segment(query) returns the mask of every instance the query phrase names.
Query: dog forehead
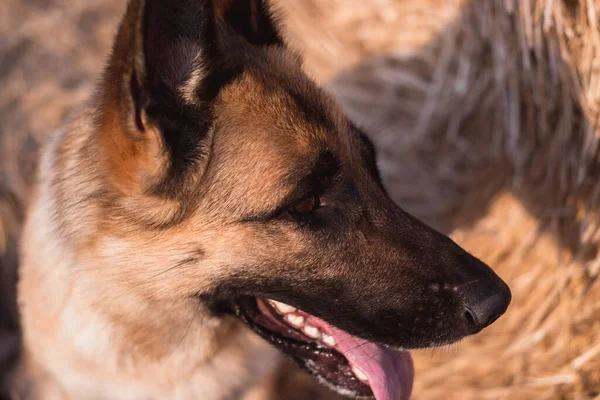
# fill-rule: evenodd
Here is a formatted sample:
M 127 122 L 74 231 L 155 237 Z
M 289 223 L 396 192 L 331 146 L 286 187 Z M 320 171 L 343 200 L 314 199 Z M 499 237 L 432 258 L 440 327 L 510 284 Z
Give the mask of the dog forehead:
M 333 153 L 339 159 L 345 159 L 341 154 L 348 150 L 340 143 L 345 120 L 337 121 L 336 109 L 319 98 L 319 93 L 311 93 L 309 88 L 301 93 L 294 92 L 301 88 L 288 88 L 284 83 L 264 85 L 257 77 L 249 75 L 231 84 L 222 91 L 215 108 L 215 128 L 210 178 L 213 193 L 227 182 L 227 197 L 238 200 L 252 198 L 258 203 L 257 209 L 276 206 L 293 190 L 302 179 L 315 171 L 320 157 L 325 153 Z M 245 201 L 245 206 L 252 209 L 252 205 Z M 322 113 L 332 113 L 326 116 Z
M 216 115 L 217 125 L 235 136 L 235 141 L 239 143 L 260 143 L 268 147 L 278 147 L 279 151 L 310 154 L 319 152 L 325 148 L 335 151 L 340 144 L 340 135 L 345 128 L 343 116 L 335 103 L 331 99 L 304 76 L 294 76 L 293 70 L 285 74 L 280 72 L 271 74 L 266 73 L 259 76 L 247 72 L 238 80 L 223 90 L 218 103 Z

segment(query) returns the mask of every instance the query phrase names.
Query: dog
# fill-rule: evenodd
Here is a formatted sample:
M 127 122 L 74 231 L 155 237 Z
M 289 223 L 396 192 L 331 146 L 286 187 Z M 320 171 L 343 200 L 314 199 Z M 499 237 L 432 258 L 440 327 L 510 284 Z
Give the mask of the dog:
M 279 371 L 279 353 L 285 355 L 326 387 L 323 397 L 375 398 L 379 400 L 408 399 L 415 374 L 408 350 L 450 344 L 484 329 L 505 312 L 512 298 L 509 288 L 490 268 L 444 236 L 402 210 L 387 195 L 377 170 L 375 149 L 364 132 L 347 119 L 335 101 L 304 74 L 300 57 L 287 47 L 277 21 L 265 0 L 130 0 L 117 34 L 112 52 L 94 98 L 81 116 L 44 143 L 38 166 L 38 178 L 27 212 L 20 243 L 18 299 L 23 336 L 22 354 L 12 390 L 22 399 L 202 399 L 297 398 L 298 392 L 267 393 L 256 386 Z

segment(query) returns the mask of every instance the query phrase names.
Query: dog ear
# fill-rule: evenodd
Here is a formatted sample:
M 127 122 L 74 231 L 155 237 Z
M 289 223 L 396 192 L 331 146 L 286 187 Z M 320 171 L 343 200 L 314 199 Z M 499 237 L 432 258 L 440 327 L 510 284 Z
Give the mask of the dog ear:
M 182 189 L 191 186 L 188 178 L 198 179 L 207 163 L 213 117 L 213 101 L 221 88 L 243 70 L 243 62 L 234 61 L 236 51 L 229 42 L 245 42 L 251 46 L 281 45 L 282 41 L 264 0 L 131 0 L 121 23 L 101 88 L 99 112 L 101 124 L 103 155 L 107 161 L 112 179 L 121 191 L 131 193 L 149 193 L 171 198 L 184 196 Z
M 215 3 L 215 10 L 217 17 L 238 34 L 245 38 L 250 43 L 256 45 L 284 45 L 282 38 L 272 11 L 269 7 L 266 0 L 217 0 Z
M 207 0 L 131 0 L 121 23 L 100 89 L 99 115 L 100 151 L 108 169 L 109 179 L 119 191 L 129 194 L 158 194 L 174 197 L 185 183 L 183 177 L 190 170 L 200 170 L 204 161 L 211 124 L 211 101 L 202 102 L 201 97 L 208 99 L 215 93 L 202 93 L 212 86 L 203 84 L 213 68 L 212 63 L 218 58 L 215 36 L 215 19 L 212 4 Z

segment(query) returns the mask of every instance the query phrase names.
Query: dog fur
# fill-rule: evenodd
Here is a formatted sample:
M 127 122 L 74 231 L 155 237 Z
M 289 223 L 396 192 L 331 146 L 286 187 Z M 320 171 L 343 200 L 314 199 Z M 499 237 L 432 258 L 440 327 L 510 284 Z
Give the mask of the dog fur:
M 373 147 L 362 132 L 348 121 L 333 100 L 302 73 L 301 59 L 287 48 L 263 0 L 187 1 L 132 0 L 124 17 L 105 73 L 91 106 L 73 123 L 51 136 L 41 152 L 37 180 L 21 240 L 19 303 L 24 336 L 24 350 L 15 388 L 24 397 L 40 399 L 97 398 L 125 399 L 140 398 L 204 399 L 263 398 L 274 395 L 255 391 L 256 382 L 269 378 L 280 361 L 277 351 L 249 330 L 232 314 L 222 311 L 239 295 L 260 295 L 291 303 L 364 338 L 397 348 L 429 347 L 449 343 L 482 329 L 465 323 L 463 305 L 474 294 L 455 290 L 476 281 L 485 281 L 485 290 L 507 293 L 508 289 L 490 269 L 443 236 L 397 208 L 386 195 L 377 172 Z M 323 207 L 318 217 L 294 217 L 288 208 L 318 194 Z M 285 384 L 275 390 L 291 390 Z

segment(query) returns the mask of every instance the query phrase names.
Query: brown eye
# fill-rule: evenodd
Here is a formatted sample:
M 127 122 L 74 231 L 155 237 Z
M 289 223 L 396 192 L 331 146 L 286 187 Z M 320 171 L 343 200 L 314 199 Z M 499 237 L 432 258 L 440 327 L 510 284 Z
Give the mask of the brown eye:
M 320 199 L 317 195 L 313 195 L 305 198 L 295 203 L 287 209 L 292 214 L 301 216 L 309 214 L 313 212 L 320 207 Z

